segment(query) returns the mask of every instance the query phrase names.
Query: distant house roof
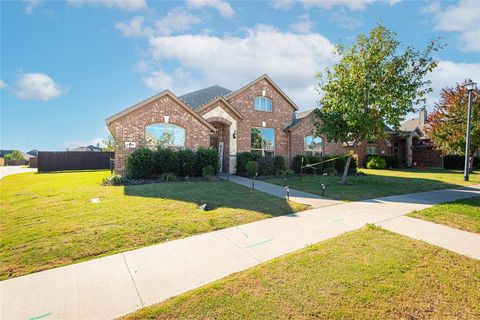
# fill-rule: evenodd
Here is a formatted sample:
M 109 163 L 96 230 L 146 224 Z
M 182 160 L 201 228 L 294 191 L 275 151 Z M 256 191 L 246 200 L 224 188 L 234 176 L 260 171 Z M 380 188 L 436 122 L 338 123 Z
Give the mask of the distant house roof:
M 27 154 L 31 155 L 32 156 L 37 157 L 38 155 L 39 150 L 35 149 L 32 150 L 27 152 Z
M 4 156 L 16 150 L 0 150 L 0 157 L 3 158 L 4 158 Z M 24 153 L 25 152 L 21 152 L 24 157 L 25 160 L 29 160 L 32 156 L 32 155 Z
M 192 92 L 179 96 L 180 99 L 193 109 L 196 109 L 206 104 L 215 98 L 222 96 L 222 97 L 227 95 L 233 91 L 216 85 L 209 87 Z
M 418 127 L 420 127 L 420 119 L 418 118 L 414 118 L 403 122 L 400 126 L 400 131 L 412 132 L 413 131 Z
M 99 147 L 93 146 L 94 145 L 90 145 L 88 146 L 83 146 L 68 150 L 70 151 L 74 151 L 91 152 L 99 152 L 103 150 Z
M 299 123 L 303 119 L 307 117 L 311 114 L 312 114 L 315 109 L 311 109 L 309 110 L 298 112 L 296 113 L 294 118 L 292 120 L 285 128 L 285 129 L 289 129 L 293 127 Z

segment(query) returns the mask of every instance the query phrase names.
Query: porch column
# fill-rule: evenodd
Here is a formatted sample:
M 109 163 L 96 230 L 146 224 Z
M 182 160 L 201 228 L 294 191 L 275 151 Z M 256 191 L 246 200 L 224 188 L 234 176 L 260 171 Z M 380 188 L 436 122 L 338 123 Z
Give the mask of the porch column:
M 410 134 L 406 141 L 406 145 L 407 165 L 408 167 L 412 167 L 413 162 L 412 145 L 412 139 L 414 138 Z

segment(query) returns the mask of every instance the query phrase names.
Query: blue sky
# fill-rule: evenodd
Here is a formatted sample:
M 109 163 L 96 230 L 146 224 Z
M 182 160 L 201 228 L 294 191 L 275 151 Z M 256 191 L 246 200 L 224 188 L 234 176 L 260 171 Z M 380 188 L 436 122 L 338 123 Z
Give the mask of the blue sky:
M 335 62 L 331 50 L 336 42 L 350 43 L 358 33 L 367 32 L 381 18 L 385 25 L 398 33 L 398 39 L 406 45 L 422 48 L 433 38 L 441 36 L 448 47 L 436 55 L 440 65 L 430 76 L 435 90 L 428 101 L 431 108 L 442 87 L 452 86 L 468 77 L 480 81 L 480 1 L 332 0 L 230 2 L 219 0 L 177 1 L 154 1 L 142 0 L 120 1 L 78 0 L 56 1 L 1 1 L 1 137 L 1 148 L 27 151 L 34 148 L 42 150 L 58 150 L 100 142 L 109 135 L 104 119 L 166 88 L 179 95 L 197 89 L 216 84 L 234 90 L 266 72 L 304 110 L 314 107 L 319 94 L 315 91 L 314 73 Z

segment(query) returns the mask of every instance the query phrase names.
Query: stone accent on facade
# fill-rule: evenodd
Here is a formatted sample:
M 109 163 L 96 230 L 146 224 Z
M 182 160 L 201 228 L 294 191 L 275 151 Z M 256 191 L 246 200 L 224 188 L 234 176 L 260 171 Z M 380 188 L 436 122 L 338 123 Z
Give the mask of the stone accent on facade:
M 223 123 L 225 129 L 229 132 L 225 133 L 223 132 L 218 132 L 218 136 L 221 137 L 221 141 L 224 142 L 224 162 L 228 164 L 228 173 L 235 173 L 236 169 L 237 141 L 237 121 L 240 119 L 228 109 L 223 102 L 219 101 L 218 104 L 213 105 L 210 109 L 202 110 L 202 115 L 208 122 L 213 123 Z

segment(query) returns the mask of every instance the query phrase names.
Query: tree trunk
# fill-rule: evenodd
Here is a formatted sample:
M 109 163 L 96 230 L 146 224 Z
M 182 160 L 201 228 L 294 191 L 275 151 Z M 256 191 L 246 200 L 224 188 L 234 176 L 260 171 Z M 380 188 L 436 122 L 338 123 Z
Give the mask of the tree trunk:
M 346 164 L 344 168 L 344 170 L 341 181 L 341 184 L 346 184 L 347 174 L 348 176 L 349 166 L 351 162 L 352 156 L 351 154 L 347 159 Z
M 347 159 L 344 169 L 344 171 L 341 180 L 340 184 L 346 184 L 347 177 L 349 169 L 349 168 L 353 154 L 353 151 L 356 145 L 356 141 L 358 140 L 354 140 L 354 141 L 352 145 L 352 151 L 348 158 Z
M 477 152 L 477 150 L 473 150 L 473 153 L 472 151 L 469 157 L 469 173 L 472 173 L 473 171 L 473 163 L 475 155 Z

